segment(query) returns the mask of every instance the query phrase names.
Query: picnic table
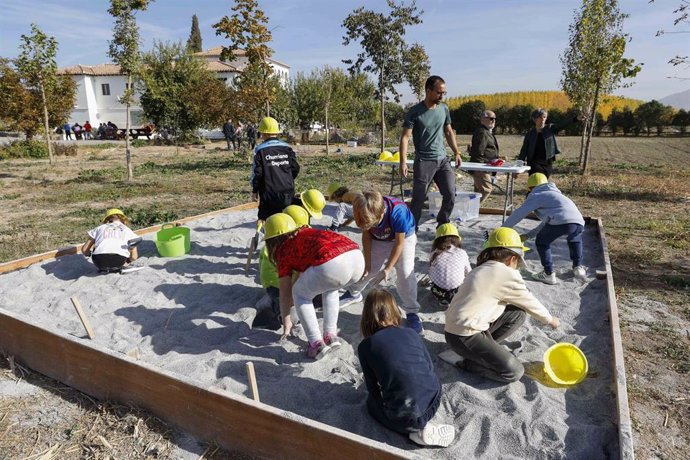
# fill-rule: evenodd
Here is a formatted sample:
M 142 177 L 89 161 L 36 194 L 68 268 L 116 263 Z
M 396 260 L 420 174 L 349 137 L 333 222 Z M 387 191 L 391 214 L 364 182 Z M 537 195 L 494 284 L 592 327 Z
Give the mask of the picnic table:
M 524 165 L 520 166 L 507 163 L 502 166 L 491 166 L 485 163 L 467 162 L 462 162 L 460 166 L 460 170 L 468 172 L 479 171 L 506 175 L 506 184 L 504 189 L 497 184 L 493 185 L 505 193 L 505 198 L 503 210 L 503 220 L 504 222 L 508 209 L 513 210 L 514 179 L 517 174 L 528 172 L 531 166 Z M 398 183 L 400 188 L 400 196 L 404 199 L 403 188 L 404 178 L 399 175 L 399 162 L 384 161 L 378 160 L 374 163 L 379 166 L 387 166 L 391 167 L 391 185 L 389 194 L 392 195 L 396 184 L 396 177 L 399 177 Z M 410 168 L 414 164 L 414 160 L 407 160 L 407 164 Z M 452 168 L 455 168 L 455 161 L 451 161 Z

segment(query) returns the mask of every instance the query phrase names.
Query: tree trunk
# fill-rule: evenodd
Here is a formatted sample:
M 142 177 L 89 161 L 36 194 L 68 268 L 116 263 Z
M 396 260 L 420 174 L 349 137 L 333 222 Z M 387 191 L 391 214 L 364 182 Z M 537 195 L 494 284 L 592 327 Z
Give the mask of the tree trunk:
M 125 135 L 126 163 L 127 167 L 127 175 L 128 181 L 133 181 L 133 171 L 131 155 L 130 144 L 130 138 L 129 134 L 130 130 L 130 108 L 131 104 L 130 99 L 130 95 L 128 94 L 126 105 L 126 112 Z M 128 74 L 128 81 L 127 92 L 130 93 L 131 89 L 132 79 L 131 74 Z
M 329 104 L 327 103 L 325 107 L 325 123 L 326 143 L 326 155 L 328 156 L 330 152 L 329 149 Z
M 379 89 L 380 93 L 381 115 L 381 147 L 380 151 L 383 152 L 385 149 L 385 117 L 384 119 L 385 111 L 385 103 L 384 105 L 385 98 L 383 81 L 383 68 L 380 72 Z
M 591 150 L 591 142 L 592 134 L 594 127 L 596 123 L 596 110 L 598 106 L 599 98 L 600 84 L 600 80 L 598 80 L 596 85 L 594 97 L 592 105 L 591 114 L 591 118 L 589 122 L 588 129 L 588 134 L 586 140 L 584 155 L 584 160 L 582 166 L 582 175 L 586 175 L 588 171 L 590 148 Z
M 51 166 L 54 162 L 52 144 L 50 138 L 49 116 L 48 113 L 45 91 L 43 84 L 41 83 L 40 85 L 42 100 L 44 116 L 44 123 L 45 137 L 48 149 L 49 163 Z

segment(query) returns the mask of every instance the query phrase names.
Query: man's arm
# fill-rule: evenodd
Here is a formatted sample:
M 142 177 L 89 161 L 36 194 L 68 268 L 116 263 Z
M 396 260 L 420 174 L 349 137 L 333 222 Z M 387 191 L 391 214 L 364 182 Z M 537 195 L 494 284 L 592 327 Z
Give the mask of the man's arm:
M 400 163 L 399 170 L 402 177 L 407 177 L 408 173 L 407 158 L 407 151 L 409 143 L 410 138 L 412 135 L 412 128 L 404 128 L 401 135 L 400 143 L 399 147 Z
M 583 113 L 581 113 L 576 116 L 571 117 L 564 120 L 559 123 L 554 124 L 550 124 L 551 131 L 555 134 L 570 125 L 579 121 L 583 121 L 585 117 Z
M 456 137 L 451 125 L 447 123 L 444 128 L 446 141 L 447 141 L 451 149 L 455 153 L 455 158 L 456 168 L 459 168 L 462 162 L 461 156 L 457 146 Z

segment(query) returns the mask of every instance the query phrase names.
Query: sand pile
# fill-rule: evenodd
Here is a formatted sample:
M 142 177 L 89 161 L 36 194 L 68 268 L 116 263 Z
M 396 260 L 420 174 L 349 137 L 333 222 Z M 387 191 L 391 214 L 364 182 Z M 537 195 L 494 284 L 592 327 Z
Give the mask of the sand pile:
M 585 258 L 589 279 L 585 284 L 572 278 L 565 240 L 560 240 L 552 246 L 559 284 L 554 286 L 528 281 L 529 288 L 561 321 L 561 327 L 554 331 L 530 319 L 506 344 L 526 366 L 526 375 L 518 382 L 505 386 L 456 370 L 435 356 L 446 348 L 443 336 L 444 315 L 427 289 L 419 288 L 425 339 L 445 391 L 437 421 L 454 424 L 458 433 L 455 442 L 447 449 L 423 449 L 404 437 L 385 429 L 368 416 L 365 405 L 366 392 L 355 351 L 361 339 L 359 332 L 361 302 L 342 309 L 339 321 L 340 335 L 348 343 L 318 362 L 306 358 L 304 336 L 279 343 L 279 331 L 251 330 L 255 307 L 264 292 L 258 282 L 256 264 L 248 277 L 244 272 L 247 244 L 255 229 L 256 210 L 217 215 L 192 222 L 192 248 L 190 254 L 179 258 L 159 258 L 149 234 L 139 248 L 140 258 L 135 265 L 146 268 L 126 275 L 100 275 L 84 256 L 69 256 L 0 276 L 0 307 L 20 314 L 26 321 L 81 338 L 85 333 L 68 298 L 78 296 L 95 330 L 95 342 L 123 354 L 138 347 L 142 361 L 195 380 L 201 387 L 216 387 L 250 397 L 246 382 L 245 361 L 254 361 L 262 402 L 431 458 L 598 458 L 618 455 L 615 398 L 610 389 L 611 345 L 605 282 L 594 278 L 595 269 L 603 269 L 603 259 L 594 228 L 587 228 L 584 235 Z M 542 355 L 549 346 L 561 340 L 577 344 L 589 358 L 590 376 L 580 385 L 568 389 L 549 386 L 542 372 Z M 484 231 L 500 226 L 499 216 L 483 216 L 462 224 L 463 245 L 474 262 L 480 250 Z M 416 266 L 419 279 L 426 273 L 435 222 L 429 221 L 420 227 Z M 528 265 L 535 271 L 541 268 L 535 250 L 527 254 Z M 349 228 L 346 234 L 360 242 L 358 229 Z M 312 224 L 330 225 L 329 216 Z M 533 228 L 537 222 L 523 221 L 522 227 Z

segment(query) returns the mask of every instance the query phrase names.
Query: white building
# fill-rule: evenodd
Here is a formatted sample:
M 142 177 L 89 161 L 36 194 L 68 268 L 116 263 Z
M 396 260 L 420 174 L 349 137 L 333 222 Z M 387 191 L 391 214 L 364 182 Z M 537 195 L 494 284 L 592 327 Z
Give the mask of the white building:
M 119 97 L 124 93 L 128 77 L 120 73 L 120 67 L 116 64 L 101 64 L 92 66 L 77 65 L 60 69 L 59 74 L 71 75 L 77 85 L 75 106 L 69 118 L 70 125 L 76 122 L 83 124 L 88 120 L 95 129 L 101 123 L 113 122 L 120 127 L 124 127 L 126 119 L 126 106 L 119 103 Z M 231 87 L 235 77 L 247 66 L 247 59 L 243 50 L 235 51 L 236 58 L 232 63 L 220 61 L 221 46 L 194 54 L 207 62 L 207 68 L 217 74 L 218 78 L 223 80 Z M 270 64 L 283 83 L 287 83 L 289 76 L 289 66 L 273 59 L 269 59 Z M 145 122 L 139 119 L 141 112 L 140 107 L 135 104 L 131 106 L 132 126 L 141 126 Z

